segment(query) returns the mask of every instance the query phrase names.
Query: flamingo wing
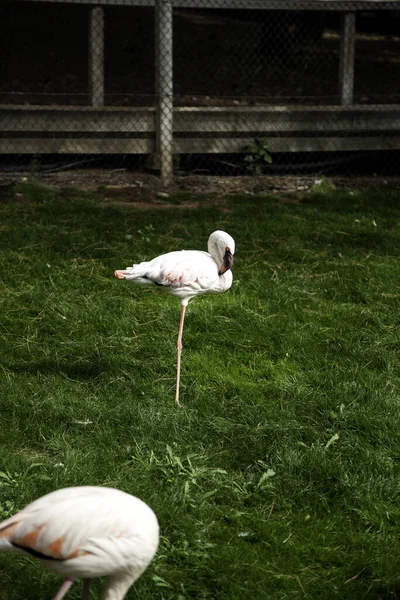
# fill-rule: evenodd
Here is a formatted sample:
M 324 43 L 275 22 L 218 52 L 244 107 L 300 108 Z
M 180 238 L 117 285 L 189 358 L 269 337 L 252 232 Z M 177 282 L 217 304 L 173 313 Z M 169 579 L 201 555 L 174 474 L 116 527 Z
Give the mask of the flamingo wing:
M 30 554 L 45 562 L 52 569 L 60 573 L 76 576 L 93 577 L 99 575 L 106 575 L 135 563 L 135 550 L 138 563 L 147 565 L 156 551 L 158 543 L 158 525 L 155 515 L 147 505 L 137 498 L 111 488 L 70 488 L 54 492 L 35 501 L 16 515 L 0 524 L 0 548 L 19 551 Z
M 207 287 L 218 278 L 218 267 L 215 261 L 207 252 L 197 251 L 176 251 L 158 257 L 149 262 L 146 273 L 146 277 L 158 285 L 170 286 L 174 288 L 178 288 L 186 286 L 200 287 Z

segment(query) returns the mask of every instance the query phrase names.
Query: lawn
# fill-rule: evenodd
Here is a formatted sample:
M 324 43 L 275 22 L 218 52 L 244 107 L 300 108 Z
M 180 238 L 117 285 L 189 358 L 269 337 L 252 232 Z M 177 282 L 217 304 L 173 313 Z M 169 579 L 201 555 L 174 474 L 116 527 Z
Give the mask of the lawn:
M 303 193 L 302 198 L 265 195 L 234 196 L 214 203 L 201 196 L 196 207 L 187 193 L 165 200 L 165 206 L 134 206 L 73 190 L 60 193 L 29 183 L 3 195 L 0 210 L 2 288 L 0 322 L 0 520 L 38 497 L 57 488 L 85 484 L 117 487 L 143 498 L 157 513 L 163 537 L 154 562 L 129 593 L 127 598 L 170 600 L 396 599 L 400 592 L 400 189 L 388 187 L 360 192 L 337 190 Z M 180 308 L 177 299 L 112 278 L 114 270 L 167 251 L 184 248 L 205 249 L 208 235 L 217 228 L 227 230 L 236 240 L 233 288 L 224 294 L 199 298 L 188 305 L 183 341 L 180 410 L 174 403 L 176 344 Z M 0 600 L 47 600 L 55 593 L 59 579 L 32 558 L 3 553 L 0 557 Z M 104 581 L 95 582 L 91 598 L 98 598 Z M 81 597 L 78 583 L 67 596 L 72 600 Z

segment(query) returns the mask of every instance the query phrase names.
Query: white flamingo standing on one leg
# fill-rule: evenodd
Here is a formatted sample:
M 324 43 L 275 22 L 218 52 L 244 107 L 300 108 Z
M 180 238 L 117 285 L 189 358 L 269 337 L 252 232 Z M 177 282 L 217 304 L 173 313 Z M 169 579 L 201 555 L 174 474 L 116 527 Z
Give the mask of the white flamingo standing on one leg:
M 124 270 L 115 270 L 115 277 L 128 280 L 141 285 L 155 285 L 160 286 L 168 292 L 181 300 L 181 312 L 177 345 L 177 376 L 175 401 L 179 406 L 180 367 L 181 359 L 183 327 L 186 307 L 190 299 L 198 295 L 209 293 L 219 293 L 224 292 L 232 286 L 232 273 L 233 257 L 235 250 L 235 242 L 229 234 L 223 231 L 214 231 L 208 239 L 208 252 L 193 250 L 174 251 L 159 256 L 151 260 L 134 265 Z
M 156 553 L 159 541 L 159 528 L 156 516 L 150 507 L 139 499 L 117 489 L 89 486 L 60 489 L 38 499 L 10 518 L 0 523 L 0 550 L 13 551 L 31 555 L 39 559 L 46 567 L 67 578 L 53 600 L 62 600 L 76 578 L 84 578 L 83 600 L 88 600 L 89 579 L 99 576 L 110 576 L 102 600 L 122 600 L 134 582 L 148 566 Z

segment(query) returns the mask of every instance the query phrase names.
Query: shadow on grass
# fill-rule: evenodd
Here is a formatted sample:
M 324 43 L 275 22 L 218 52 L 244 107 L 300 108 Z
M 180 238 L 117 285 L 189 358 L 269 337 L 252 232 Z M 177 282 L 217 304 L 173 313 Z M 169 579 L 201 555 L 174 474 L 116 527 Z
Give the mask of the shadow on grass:
M 308 205 L 320 206 L 335 212 L 339 211 L 344 213 L 358 211 L 373 210 L 378 212 L 384 209 L 394 210 L 399 213 L 400 207 L 398 202 L 399 186 L 394 184 L 392 185 L 380 186 L 366 190 L 354 192 L 338 188 L 327 193 L 321 193 L 314 191 L 301 199 L 301 204 Z
M 66 377 L 70 379 L 88 381 L 96 379 L 107 372 L 112 372 L 112 367 L 107 360 L 97 357 L 91 357 L 82 362 L 77 363 L 62 361 L 50 360 L 39 361 L 27 363 L 19 363 L 9 364 L 7 367 L 11 372 L 39 376 L 57 375 L 58 374 Z

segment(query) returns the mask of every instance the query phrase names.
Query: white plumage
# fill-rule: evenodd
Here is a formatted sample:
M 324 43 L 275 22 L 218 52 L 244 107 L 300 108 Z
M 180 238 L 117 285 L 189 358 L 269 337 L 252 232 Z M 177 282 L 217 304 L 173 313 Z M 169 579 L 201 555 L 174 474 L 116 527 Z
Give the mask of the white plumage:
M 0 550 L 15 551 L 32 555 L 39 559 L 46 567 L 67 578 L 54 600 L 61 600 L 77 577 L 85 579 L 83 598 L 88 598 L 89 579 L 99 576 L 109 576 L 102 600 L 122 600 L 130 587 L 149 565 L 155 554 L 159 543 L 159 528 L 156 516 L 150 507 L 139 499 L 116 489 L 90 486 L 61 489 L 41 497 L 10 518 L 0 523 Z
M 198 295 L 209 293 L 223 293 L 231 287 L 233 278 L 231 269 L 235 250 L 235 242 L 229 234 L 223 231 L 215 231 L 210 236 L 208 242 L 208 253 L 203 251 L 189 250 L 176 251 L 161 255 L 149 261 L 140 263 L 122 270 L 115 271 L 115 276 L 120 279 L 124 279 L 140 285 L 156 285 L 178 298 L 181 304 L 181 314 L 177 346 L 177 367 L 176 402 L 179 406 L 180 361 L 182 346 L 182 337 L 185 309 L 190 299 Z

